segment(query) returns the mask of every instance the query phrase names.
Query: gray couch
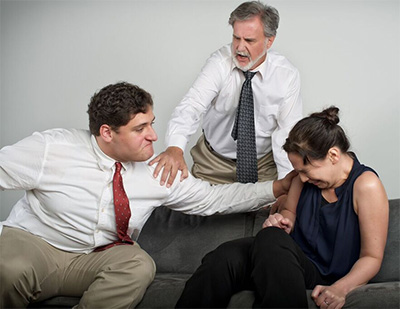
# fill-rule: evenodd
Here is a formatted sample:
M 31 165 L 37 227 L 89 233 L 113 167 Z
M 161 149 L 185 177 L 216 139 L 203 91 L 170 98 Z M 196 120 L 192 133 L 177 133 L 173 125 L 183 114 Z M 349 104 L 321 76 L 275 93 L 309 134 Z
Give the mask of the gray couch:
M 182 291 L 186 281 L 200 264 L 202 257 L 222 243 L 226 241 L 256 234 L 260 228 L 268 213 L 262 210 L 255 213 L 224 215 L 205 217 L 191 216 L 172 211 L 164 207 L 159 207 L 152 215 L 146 224 L 139 238 L 139 243 L 153 258 L 157 265 L 157 273 L 154 281 L 149 287 L 143 299 L 137 308 L 173 308 Z M 400 199 L 390 200 L 390 218 L 389 231 L 384 260 L 380 272 L 366 285 L 354 290 L 347 296 L 345 308 L 400 308 L 399 257 L 399 221 Z M 60 296 L 35 304 L 30 307 L 43 308 L 70 308 L 79 302 L 78 298 Z M 251 308 L 254 298 L 253 291 L 242 291 L 232 297 L 228 308 Z M 315 304 L 309 296 L 309 307 L 316 308 Z M 310 296 L 311 291 L 307 291 Z

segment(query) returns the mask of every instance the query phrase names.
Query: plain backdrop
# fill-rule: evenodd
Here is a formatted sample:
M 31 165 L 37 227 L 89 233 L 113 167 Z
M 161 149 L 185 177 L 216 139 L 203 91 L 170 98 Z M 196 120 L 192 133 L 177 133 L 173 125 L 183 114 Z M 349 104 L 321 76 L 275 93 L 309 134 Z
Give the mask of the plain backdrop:
M 155 127 L 160 139 L 155 145 L 156 152 L 163 152 L 165 129 L 172 111 L 190 87 L 206 60 L 213 51 L 231 41 L 232 32 L 228 22 L 229 13 L 243 1 L 227 0 L 206 0 L 166 1 L 159 0 L 105 1 L 90 0 L 14 1 L 1 0 L 1 64 L 0 147 L 12 144 L 34 132 L 56 127 L 87 128 L 87 106 L 92 95 L 106 85 L 120 81 L 127 81 L 141 86 L 154 96 L 156 120 Z M 400 128 L 399 124 L 400 88 L 400 16 L 398 0 L 272 0 L 267 3 L 279 9 L 281 21 L 273 48 L 285 55 L 301 72 L 304 116 L 334 104 L 341 109 L 341 123 L 351 140 L 352 148 L 362 162 L 374 168 L 379 174 L 390 198 L 400 198 Z M 14 202 L 24 193 L 20 191 L 2 191 L 0 195 L 0 220 L 6 219 Z M 192 138 L 188 149 L 196 142 L 199 133 Z M 186 159 L 191 166 L 191 158 L 187 150 Z

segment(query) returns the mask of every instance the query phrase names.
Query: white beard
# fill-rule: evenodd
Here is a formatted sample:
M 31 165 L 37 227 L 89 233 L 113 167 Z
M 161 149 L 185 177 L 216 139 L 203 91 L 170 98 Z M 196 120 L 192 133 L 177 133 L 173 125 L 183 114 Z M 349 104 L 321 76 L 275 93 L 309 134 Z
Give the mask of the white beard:
M 251 69 L 261 58 L 265 56 L 267 52 L 267 48 L 265 48 L 264 52 L 257 57 L 257 59 L 253 60 L 251 59 L 250 55 L 246 52 L 237 52 L 233 50 L 233 46 L 232 49 L 232 59 L 235 65 L 240 69 L 245 72 Z M 239 61 L 236 59 L 236 55 L 239 55 L 247 57 L 249 59 L 249 63 L 248 64 L 244 66 L 240 65 Z

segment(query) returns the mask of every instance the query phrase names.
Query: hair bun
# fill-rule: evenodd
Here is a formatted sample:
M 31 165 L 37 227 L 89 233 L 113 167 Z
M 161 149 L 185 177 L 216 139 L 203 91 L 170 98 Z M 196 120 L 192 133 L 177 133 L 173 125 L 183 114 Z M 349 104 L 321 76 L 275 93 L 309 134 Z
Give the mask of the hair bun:
M 316 113 L 311 114 L 310 117 L 318 118 L 323 119 L 329 122 L 329 124 L 334 125 L 338 124 L 340 120 L 338 116 L 339 110 L 340 109 L 334 106 L 332 106 L 328 108 L 323 110 L 322 112 Z

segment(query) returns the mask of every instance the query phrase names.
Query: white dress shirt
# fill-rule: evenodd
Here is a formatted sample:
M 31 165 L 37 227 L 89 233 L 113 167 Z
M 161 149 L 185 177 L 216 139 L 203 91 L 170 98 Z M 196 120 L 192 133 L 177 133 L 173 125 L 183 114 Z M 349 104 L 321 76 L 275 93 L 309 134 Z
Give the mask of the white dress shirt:
M 231 135 L 239 100 L 241 89 L 245 78 L 242 72 L 234 65 L 231 55 L 231 44 L 221 48 L 210 56 L 193 85 L 180 103 L 175 109 L 169 122 L 166 137 L 166 146 L 177 146 L 184 150 L 192 134 L 196 132 L 203 116 L 202 128 L 207 140 L 216 152 L 227 158 L 236 159 L 237 146 Z M 300 95 L 300 79 L 298 70 L 283 56 L 272 50 L 268 50 L 266 59 L 255 71 L 259 72 L 252 78 L 252 85 L 254 101 L 256 145 L 258 159 L 272 150 L 274 158 L 278 171 L 278 178 L 282 178 L 293 168 L 282 147 L 289 132 L 296 122 L 302 118 L 302 103 Z
M 112 181 L 116 162 L 101 151 L 94 136 L 85 130 L 52 129 L 41 133 L 36 133 L 11 146 L 7 146 L 0 150 L 0 189 L 21 189 L 26 191 L 26 195 L 15 204 L 7 220 L 0 224 L 0 234 L 3 225 L 20 228 L 40 237 L 52 245 L 63 250 L 80 253 L 89 253 L 96 247 L 111 243 L 117 239 L 113 200 Z M 152 177 L 154 169 L 145 162 L 128 162 L 123 164 L 122 174 L 125 190 L 130 201 L 131 215 L 128 230 L 133 239 L 137 238 L 143 226 L 155 208 L 162 205 L 188 214 L 209 215 L 216 213 L 229 213 L 255 210 L 274 200 L 272 182 L 253 184 L 238 184 L 213 186 L 190 175 L 185 181 L 179 182 L 179 175 L 170 189 L 159 184 L 160 180 Z

